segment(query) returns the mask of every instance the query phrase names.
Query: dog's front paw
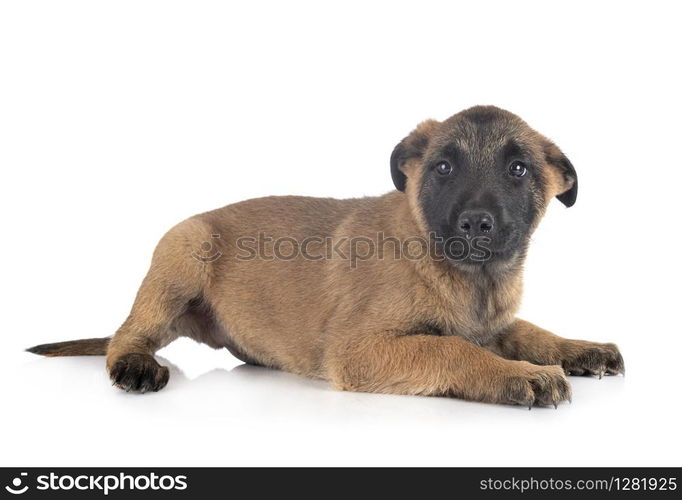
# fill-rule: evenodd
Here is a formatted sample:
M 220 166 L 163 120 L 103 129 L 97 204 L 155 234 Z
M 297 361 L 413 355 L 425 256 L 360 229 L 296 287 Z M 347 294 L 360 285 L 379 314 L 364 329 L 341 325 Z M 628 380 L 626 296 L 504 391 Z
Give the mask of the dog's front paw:
M 526 406 L 530 409 L 533 406 L 552 406 L 556 408 L 559 402 L 571 399 L 571 387 L 561 367 L 556 365 L 540 366 L 525 362 L 518 362 L 520 369 L 505 378 L 501 394 L 501 403 L 516 404 Z
M 169 377 L 169 371 L 167 367 L 162 366 L 155 360 L 153 356 L 147 354 L 131 353 L 122 356 L 117 359 L 112 366 L 109 373 L 113 384 L 127 392 L 134 391 L 144 393 L 150 391 L 158 391 L 163 388 L 167 384 Z
M 569 342 L 562 351 L 561 365 L 566 373 L 572 375 L 597 375 L 601 379 L 603 375 L 608 374 L 613 375 L 624 374 L 625 370 L 623 358 L 617 346 L 611 342 L 605 344 L 582 341 L 567 341 Z

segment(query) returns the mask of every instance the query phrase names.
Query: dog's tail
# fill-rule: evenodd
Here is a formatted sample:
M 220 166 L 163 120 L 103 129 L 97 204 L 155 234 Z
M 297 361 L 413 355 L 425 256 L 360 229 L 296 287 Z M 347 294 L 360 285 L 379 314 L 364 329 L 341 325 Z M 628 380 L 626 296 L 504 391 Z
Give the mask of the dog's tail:
M 26 349 L 28 352 L 49 357 L 74 356 L 82 356 L 105 355 L 110 341 L 110 336 L 103 338 L 97 338 L 69 341 L 39 345 Z

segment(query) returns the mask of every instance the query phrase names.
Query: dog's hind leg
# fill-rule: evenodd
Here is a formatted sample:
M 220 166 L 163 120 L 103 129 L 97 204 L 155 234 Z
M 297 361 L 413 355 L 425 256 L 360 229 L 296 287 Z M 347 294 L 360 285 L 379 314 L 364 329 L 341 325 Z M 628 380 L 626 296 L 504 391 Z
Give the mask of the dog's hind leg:
M 181 316 L 200 298 L 211 276 L 211 262 L 197 257 L 196 249 L 211 238 L 211 227 L 196 217 L 183 222 L 169 231 L 162 239 L 155 250 L 150 269 L 140 288 L 129 316 L 110 341 L 107 352 L 107 368 L 113 384 L 127 391 L 158 391 L 168 383 L 169 371 L 155 360 L 154 353 L 177 338 L 182 333 L 172 325 Z

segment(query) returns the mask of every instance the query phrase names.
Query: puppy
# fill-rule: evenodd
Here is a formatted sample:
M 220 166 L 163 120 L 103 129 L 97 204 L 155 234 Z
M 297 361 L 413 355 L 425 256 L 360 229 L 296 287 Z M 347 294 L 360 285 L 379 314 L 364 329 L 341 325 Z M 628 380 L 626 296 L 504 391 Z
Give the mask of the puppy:
M 169 370 L 155 361 L 154 353 L 180 336 L 228 350 L 242 361 L 327 380 L 341 390 L 416 395 L 448 396 L 493 403 L 546 406 L 570 399 L 571 389 L 565 374 L 623 374 L 624 362 L 616 345 L 565 339 L 515 317 L 521 298 L 523 265 L 531 235 L 554 197 L 570 208 L 576 201 L 578 184 L 575 169 L 558 147 L 515 115 L 495 107 L 479 106 L 461 112 L 442 122 L 426 120 L 396 146 L 389 161 L 396 190 L 381 197 L 343 200 L 300 197 L 271 197 L 241 202 L 187 219 L 170 230 L 159 243 L 128 318 L 112 338 L 82 340 L 37 346 L 28 351 L 48 356 L 105 355 L 108 372 L 115 385 L 127 391 L 158 391 L 168 383 Z

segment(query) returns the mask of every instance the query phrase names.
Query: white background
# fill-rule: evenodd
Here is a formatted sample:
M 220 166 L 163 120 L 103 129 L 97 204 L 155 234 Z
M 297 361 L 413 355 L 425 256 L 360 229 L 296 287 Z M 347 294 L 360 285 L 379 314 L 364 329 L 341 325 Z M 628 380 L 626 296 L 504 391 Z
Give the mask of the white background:
M 0 465 L 545 465 L 681 465 L 679 356 L 681 351 L 679 246 L 681 169 L 680 136 L 680 17 L 674 2 L 405 2 L 200 2 L 196 1 L 40 2 L 6 1 L 0 5 L 0 180 L 2 293 Z M 558 144 L 574 162 L 580 178 L 579 202 L 570 210 L 555 201 L 537 233 L 528 259 L 522 316 L 567 337 L 618 342 L 626 360 L 627 377 L 573 378 L 574 404 L 534 411 L 446 399 L 335 393 L 325 383 L 240 364 L 228 354 L 183 339 L 160 353 L 173 367 L 169 386 L 158 394 L 131 395 L 110 387 L 101 358 L 41 359 L 21 349 L 42 342 L 111 335 L 126 317 L 157 240 L 171 225 L 193 214 L 258 195 L 287 194 L 345 197 L 382 194 L 393 189 L 387 161 L 394 145 L 424 118 L 442 119 L 474 104 L 495 104 L 515 112 Z

